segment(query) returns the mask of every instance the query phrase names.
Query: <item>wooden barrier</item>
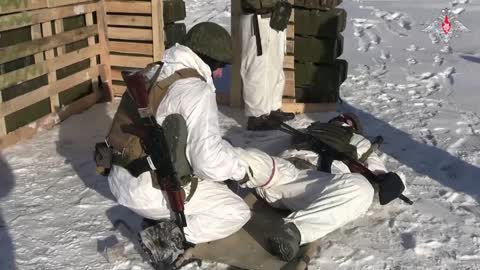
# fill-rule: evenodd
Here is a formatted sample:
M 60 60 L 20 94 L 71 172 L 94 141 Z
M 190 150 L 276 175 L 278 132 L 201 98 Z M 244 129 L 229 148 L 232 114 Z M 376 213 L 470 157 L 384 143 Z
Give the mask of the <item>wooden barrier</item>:
M 160 61 L 165 49 L 164 41 L 163 22 L 163 0 L 124 1 L 114 0 L 106 0 L 106 4 L 109 45 L 112 69 L 113 91 L 116 96 L 122 95 L 125 89 L 121 73 L 124 68 L 142 68 L 151 62 Z
M 105 6 L 102 0 L 33 0 L 29 1 L 11 1 L 0 6 L 0 34 L 28 33 L 28 37 L 15 43 L 16 38 L 0 41 L 0 150 L 19 141 L 33 136 L 37 130 L 51 127 L 71 115 L 87 108 L 102 99 L 111 99 L 112 95 L 108 86 L 111 79 L 105 20 Z M 13 124 L 16 116 L 41 104 L 49 103 L 46 113 L 42 112 L 38 116 L 34 113 L 28 112 L 30 120 L 19 128 Z M 81 22 L 81 26 L 67 29 L 66 21 L 74 18 Z M 82 93 L 72 92 L 81 85 L 87 85 L 88 89 Z M 99 78 L 103 82 L 99 85 Z

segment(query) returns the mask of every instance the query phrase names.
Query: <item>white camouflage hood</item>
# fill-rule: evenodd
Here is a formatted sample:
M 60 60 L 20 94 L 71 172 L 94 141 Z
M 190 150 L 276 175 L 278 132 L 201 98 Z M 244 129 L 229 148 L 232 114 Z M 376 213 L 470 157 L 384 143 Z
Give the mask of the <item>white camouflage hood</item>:
M 166 50 L 164 56 L 162 60 L 164 64 L 158 80 L 164 79 L 173 74 L 175 71 L 186 68 L 192 68 L 198 71 L 199 73 L 206 81 L 211 87 L 214 93 L 215 92 L 215 88 L 212 77 L 212 72 L 209 66 L 197 55 L 189 48 L 185 46 L 178 44 Z

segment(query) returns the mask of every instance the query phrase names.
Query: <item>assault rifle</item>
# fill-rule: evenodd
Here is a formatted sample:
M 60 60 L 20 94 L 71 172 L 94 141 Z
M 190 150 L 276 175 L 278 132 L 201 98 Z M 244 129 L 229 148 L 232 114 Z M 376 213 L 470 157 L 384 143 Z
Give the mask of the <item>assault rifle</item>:
M 122 75 L 127 86 L 127 91 L 137 107 L 141 120 L 141 126 L 130 125 L 122 127 L 122 131 L 139 137 L 149 165 L 152 170 L 152 182 L 154 187 L 166 192 L 171 209 L 174 213 L 175 217 L 175 222 L 184 234 L 183 228 L 187 226 L 184 211 L 184 195 L 180 184 L 176 179 L 177 174 L 170 155 L 169 146 L 166 141 L 163 128 L 157 122 L 149 103 L 148 95 L 153 83 L 151 83 L 149 89 L 146 88 L 145 77 L 141 71 L 134 72 L 130 71 L 123 71 Z M 159 68 L 151 81 L 155 81 L 159 74 L 160 68 Z
M 321 156 L 329 156 L 336 160 L 342 161 L 344 163 L 348 166 L 351 172 L 362 174 L 373 186 L 378 185 L 379 191 L 379 199 L 381 206 L 389 203 L 394 199 L 398 198 L 410 205 L 414 203 L 408 198 L 402 194 L 405 189 L 405 186 L 399 176 L 392 172 L 380 175 L 376 175 L 372 172 L 360 162 L 352 157 L 338 150 L 310 134 L 302 132 L 280 121 L 280 130 L 303 139 L 307 141 L 313 148 L 313 150 Z

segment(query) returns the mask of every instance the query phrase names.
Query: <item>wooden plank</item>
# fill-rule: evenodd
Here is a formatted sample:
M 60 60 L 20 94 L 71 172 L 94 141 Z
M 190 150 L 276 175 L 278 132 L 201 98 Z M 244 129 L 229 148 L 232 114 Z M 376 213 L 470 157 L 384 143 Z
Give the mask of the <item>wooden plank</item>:
M 153 39 L 153 33 L 152 29 L 127 28 L 123 27 L 108 27 L 108 38 L 111 39 L 131 40 L 144 41 L 152 41 Z
M 287 51 L 286 49 L 287 54 L 293 55 L 294 53 L 294 40 L 287 40 L 286 45 L 287 43 Z
M 151 27 L 152 25 L 152 17 L 150 16 L 128 15 L 116 15 L 108 14 L 107 17 L 107 21 L 108 25 L 132 26 L 145 27 Z
M 163 16 L 163 0 L 151 0 L 152 6 L 152 23 L 153 45 L 153 58 L 154 62 L 160 61 L 164 53 L 165 47 L 164 29 Z
M 294 26 L 293 24 L 288 24 L 286 32 L 287 39 L 294 39 L 295 35 Z
M 23 27 L 42 23 L 48 21 L 60 19 L 71 16 L 78 15 L 95 11 L 97 5 L 94 3 L 88 3 L 79 5 L 36 10 L 23 12 L 0 16 L 0 32 Z
M 144 68 L 149 64 L 153 62 L 153 57 L 137 56 L 112 55 L 111 54 L 110 59 L 111 66 L 123 67 L 127 67 Z
M 336 111 L 336 103 L 289 103 L 284 101 L 284 102 L 282 106 L 282 110 L 286 112 L 301 113 L 322 112 L 331 112 Z
M 123 81 L 123 78 L 121 74 L 121 70 L 119 69 L 112 69 L 111 74 L 112 72 L 112 80 L 117 81 Z
M 112 100 L 113 98 L 112 86 L 110 54 L 107 28 L 106 9 L 106 5 L 105 1 L 98 2 L 97 18 L 99 43 L 101 46 L 101 51 L 100 60 L 103 67 L 100 74 L 102 82 L 105 87 L 107 92 L 102 94 L 104 95 L 106 101 Z
M 30 41 L 3 48 L 0 48 L 0 64 L 8 62 L 14 60 L 18 58 L 24 57 L 60 46 L 66 44 L 81 40 L 94 35 L 98 34 L 98 29 L 97 25 L 93 25 L 69 31 L 56 35 L 38 40 Z
M 93 14 L 94 13 L 87 13 L 85 16 L 86 24 L 87 26 L 92 25 L 94 25 Z M 98 77 L 94 77 L 93 79 L 92 77 L 92 88 L 93 92 L 99 92 Z M 93 67 L 97 65 L 97 59 L 96 55 L 90 58 L 90 67 Z M 95 46 L 96 42 L 95 41 L 95 36 L 94 38 L 93 36 L 88 38 L 88 46 Z
M 122 42 L 110 41 L 109 43 L 111 52 L 126 53 L 131 54 L 152 55 L 153 55 L 153 45 L 151 44 L 144 43 L 126 42 Z
M 61 122 L 65 120 L 69 117 L 73 115 L 81 112 L 89 108 L 98 102 L 102 97 L 101 93 L 98 91 L 94 91 L 94 92 L 77 100 L 65 107 L 60 111 L 58 112 L 58 116 Z
M 43 37 L 49 37 L 53 35 L 52 26 L 51 22 L 49 20 L 48 22 L 42 23 L 42 29 Z M 51 112 L 54 112 L 58 110 L 60 106 L 60 103 L 58 94 L 53 94 L 55 95 L 50 96 L 50 100 Z M 48 73 L 48 84 L 52 84 L 53 83 L 57 80 L 56 72 L 55 70 Z M 53 48 L 52 49 L 45 51 L 45 59 L 48 60 L 55 58 L 55 56 Z
M 241 107 L 243 102 L 242 97 L 242 81 L 240 73 L 241 66 L 242 42 L 242 31 L 240 21 L 241 15 L 242 17 L 241 1 L 235 0 L 231 0 L 231 29 L 233 44 L 233 58 L 231 78 L 230 97 L 230 106 L 235 107 Z
M 3 136 L 7 134 L 6 127 L 5 119 L 6 118 L 2 117 L 0 119 L 0 136 Z M 3 101 L 3 100 L 1 92 L 0 93 L 0 108 Z M 2 141 L 0 138 L 0 143 L 1 145 Z
M 102 96 L 97 92 L 96 92 L 84 97 L 66 106 L 56 113 L 52 113 L 22 127 L 12 132 L 7 135 L 0 138 L 0 150 L 2 150 L 21 141 L 23 141 L 31 138 L 38 132 L 43 130 L 47 130 L 52 128 L 61 121 L 70 116 L 74 114 L 79 113 L 95 104 Z
M 292 55 L 286 55 L 284 59 L 284 69 L 289 69 L 293 70 L 294 68 L 294 56 Z
M 31 138 L 40 130 L 50 129 L 54 127 L 55 124 L 59 122 L 58 116 L 56 118 L 54 112 L 50 114 L 45 116 L 35 121 L 17 129 L 7 134 L 6 136 L 0 137 L 0 150 L 2 150 L 17 143 Z
M 44 62 L 43 61 L 33 65 L 4 74 L 0 75 L 0 91 L 5 88 L 10 87 L 22 82 L 27 81 L 51 72 L 55 72 L 57 70 L 81 61 L 94 56 L 100 54 L 101 50 L 101 46 L 97 44 L 97 45 L 80 49 L 58 57 L 53 59 L 50 59 Z
M 69 89 L 74 86 L 91 79 L 91 78 L 99 76 L 99 66 L 97 66 L 92 68 L 78 72 L 61 80 L 59 80 L 48 85 L 39 88 L 33 91 L 20 96 L 3 103 L 0 109 L 0 117 L 3 117 L 50 97 L 51 96 L 62 92 Z
M 85 2 L 91 1 L 93 0 L 47 0 L 48 2 L 48 8 L 52 8 L 54 7 L 70 5 L 77 4 Z
M 113 84 L 113 92 L 115 96 L 122 96 L 126 90 L 126 86 L 122 85 Z
M 42 33 L 41 24 L 31 25 L 31 34 L 32 40 L 37 40 L 42 38 Z M 39 53 L 34 54 L 35 63 L 39 63 L 43 61 L 44 61 L 44 56 L 43 52 L 39 52 Z M 1 86 L 0 89 L 2 89 Z
M 130 1 L 106 1 L 106 11 L 109 13 L 124 13 L 147 14 L 151 14 L 152 6 L 150 2 Z
M 55 33 L 58 34 L 65 31 L 64 30 L 63 19 L 58 19 L 54 21 L 55 29 Z M 57 47 L 57 55 L 63 55 L 65 52 L 65 45 L 60 45 L 62 46 Z
M 284 70 L 285 78 L 285 85 L 284 89 L 283 96 L 291 97 L 295 97 L 295 71 L 293 70 Z
M 44 8 L 48 6 L 48 4 L 47 0 L 15 0 L 17 1 L 12 1 L 2 2 L 0 5 L 0 14 L 10 13 L 22 11 L 27 10 Z

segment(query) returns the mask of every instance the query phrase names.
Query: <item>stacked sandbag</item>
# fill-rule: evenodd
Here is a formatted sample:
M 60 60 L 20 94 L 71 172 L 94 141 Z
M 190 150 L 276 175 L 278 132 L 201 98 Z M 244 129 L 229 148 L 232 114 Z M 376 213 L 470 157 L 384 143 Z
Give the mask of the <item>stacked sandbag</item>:
M 341 0 L 295 0 L 294 5 L 295 9 L 294 13 L 295 27 L 295 47 L 294 51 L 295 63 L 295 97 L 297 102 L 313 103 L 314 102 L 336 102 L 339 98 L 339 90 L 340 86 L 345 80 L 347 76 L 348 64 L 345 60 L 337 59 L 343 52 L 344 40 L 341 34 L 345 29 L 347 13 L 344 9 L 336 8 L 341 2 Z
M 186 17 L 186 13 L 185 2 L 182 0 L 163 0 L 164 20 L 165 42 L 165 47 L 169 48 L 179 42 L 185 37 L 186 33 L 186 27 L 184 23 L 179 23 L 179 21 L 183 21 Z

